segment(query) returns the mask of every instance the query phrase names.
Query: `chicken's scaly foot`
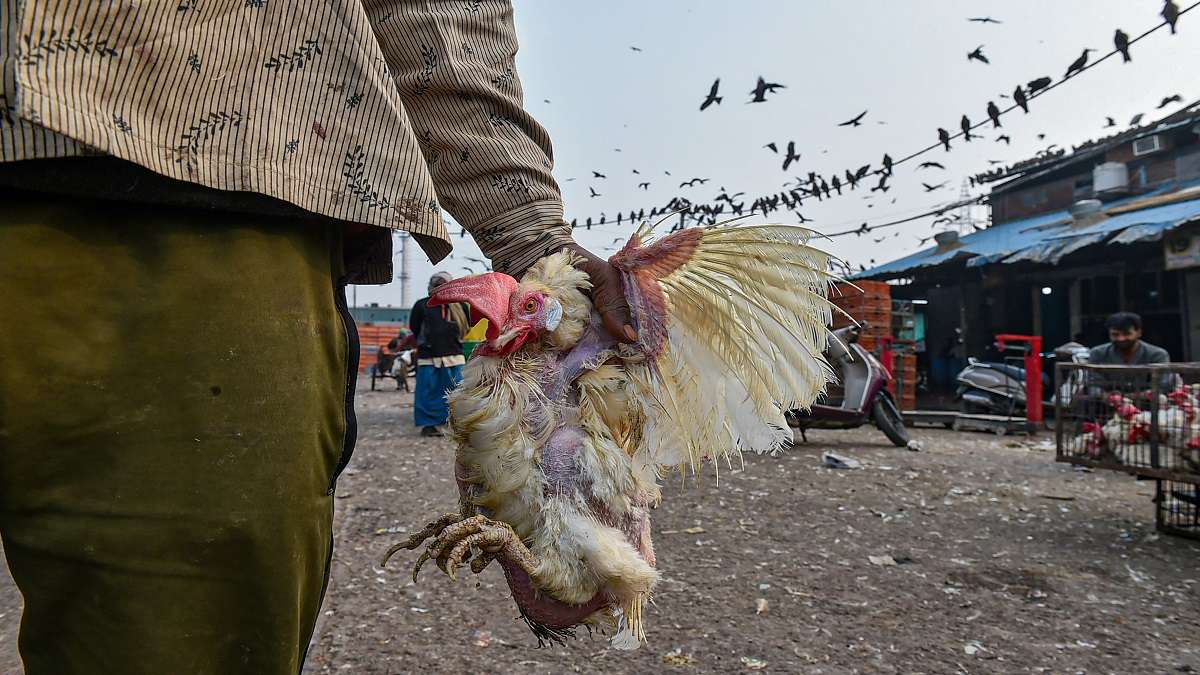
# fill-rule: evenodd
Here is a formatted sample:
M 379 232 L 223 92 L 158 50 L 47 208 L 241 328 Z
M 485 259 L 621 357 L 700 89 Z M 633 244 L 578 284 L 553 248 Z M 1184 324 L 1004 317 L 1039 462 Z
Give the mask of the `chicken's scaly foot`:
M 428 524 L 419 531 L 413 534 L 407 539 L 390 547 L 380 561 L 380 566 L 384 567 L 394 554 L 403 549 L 415 549 L 431 536 L 435 536 L 449 526 L 464 519 L 463 515 L 459 513 L 446 513 Z
M 449 524 L 437 535 L 414 565 L 413 575 L 414 581 L 425 562 L 433 559 L 452 581 L 456 579 L 457 569 L 468 559 L 473 548 L 478 548 L 482 553 L 471 562 L 472 572 L 479 573 L 495 558 L 502 558 L 531 576 L 537 565 L 537 561 L 512 528 L 506 523 L 490 519 L 480 514 Z

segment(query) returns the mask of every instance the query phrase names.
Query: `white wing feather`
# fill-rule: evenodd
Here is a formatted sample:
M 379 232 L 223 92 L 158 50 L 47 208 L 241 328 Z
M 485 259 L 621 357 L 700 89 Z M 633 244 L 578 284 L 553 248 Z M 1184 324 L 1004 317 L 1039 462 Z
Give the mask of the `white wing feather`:
M 687 466 L 694 470 L 703 459 L 726 459 L 742 450 L 761 452 L 777 449 L 791 438 L 782 411 L 810 406 L 834 375 L 822 355 L 831 321 L 829 255 L 807 244 L 814 233 L 807 229 L 784 225 L 716 226 L 705 229 L 688 261 L 658 280 L 667 299 L 667 338 L 664 349 L 650 362 L 631 369 L 631 379 L 641 393 L 644 405 L 653 409 L 647 416 L 646 445 L 650 460 L 664 469 Z M 637 233 L 641 247 L 653 245 L 648 227 Z

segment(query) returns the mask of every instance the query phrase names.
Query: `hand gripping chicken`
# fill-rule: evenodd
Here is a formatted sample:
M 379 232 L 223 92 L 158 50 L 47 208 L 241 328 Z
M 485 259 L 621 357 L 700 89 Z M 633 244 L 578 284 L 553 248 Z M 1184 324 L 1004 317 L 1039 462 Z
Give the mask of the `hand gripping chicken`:
M 621 346 L 608 337 L 586 294 L 590 283 L 569 252 L 555 254 L 538 261 L 521 280 L 494 272 L 447 282 L 430 297 L 430 305 L 467 301 L 476 315 L 488 319 L 487 340 L 464 369 L 464 380 L 449 396 L 461 512 L 443 516 L 388 551 L 387 556 L 432 540 L 415 565 L 413 578 L 431 558 L 450 578 L 467 560 L 476 574 L 494 560 L 501 565 L 519 612 L 540 640 L 562 640 L 577 625 L 615 630 L 614 645 L 633 648 L 643 639 L 642 608 L 658 579 L 648 511 L 660 501 L 659 477 L 675 468 L 695 470 L 703 460 L 722 460 L 742 450 L 761 452 L 778 448 L 791 438 L 782 411 L 812 404 L 831 375 L 821 355 L 830 320 L 828 257 L 807 244 L 811 231 L 786 225 L 718 226 L 682 230 L 654 240 L 651 226 L 643 226 L 610 261 L 621 272 L 638 342 Z

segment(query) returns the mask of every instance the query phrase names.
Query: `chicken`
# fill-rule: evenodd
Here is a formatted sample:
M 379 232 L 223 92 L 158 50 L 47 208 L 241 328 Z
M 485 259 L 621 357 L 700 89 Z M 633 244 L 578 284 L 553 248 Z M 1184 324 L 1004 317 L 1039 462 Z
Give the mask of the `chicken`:
M 413 568 L 414 581 L 423 563 L 432 559 L 452 579 L 467 560 L 476 574 L 494 560 L 500 564 L 520 614 L 541 642 L 563 640 L 579 624 L 613 633 L 613 646 L 632 649 L 645 639 L 641 611 L 660 577 L 651 537 L 649 511 L 662 499 L 658 480 L 673 470 L 694 472 L 704 460 L 727 461 L 740 451 L 771 452 L 791 440 L 782 411 L 810 406 L 832 375 L 821 354 L 831 316 L 827 256 L 807 244 L 811 231 L 784 225 L 727 226 L 685 229 L 653 240 L 653 227 L 644 225 L 610 261 L 621 272 L 639 341 L 629 346 L 610 339 L 586 295 L 590 283 L 568 252 L 540 259 L 520 281 L 495 272 L 448 282 L 432 295 L 430 305 L 467 301 L 476 315 L 488 319 L 487 339 L 464 369 L 463 382 L 449 395 L 460 512 L 442 516 L 390 550 L 414 549 L 433 537 Z

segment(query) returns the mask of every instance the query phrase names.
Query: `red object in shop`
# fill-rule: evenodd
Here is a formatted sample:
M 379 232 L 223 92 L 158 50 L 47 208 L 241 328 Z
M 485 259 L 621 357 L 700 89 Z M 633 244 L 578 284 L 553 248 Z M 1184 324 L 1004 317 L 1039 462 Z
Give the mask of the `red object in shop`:
M 881 336 L 880 341 L 881 345 L 880 360 L 884 368 L 890 377 L 894 378 L 894 355 L 893 346 L 894 338 L 891 336 Z
M 997 334 L 996 339 L 996 344 L 1002 351 L 1008 343 L 1024 343 L 1028 344 L 1024 359 L 1024 365 L 1026 384 L 1026 398 L 1027 420 L 1031 423 L 1041 423 L 1043 419 L 1042 365 L 1041 361 L 1042 343 L 1042 337 L 1038 336 L 1015 334 Z

